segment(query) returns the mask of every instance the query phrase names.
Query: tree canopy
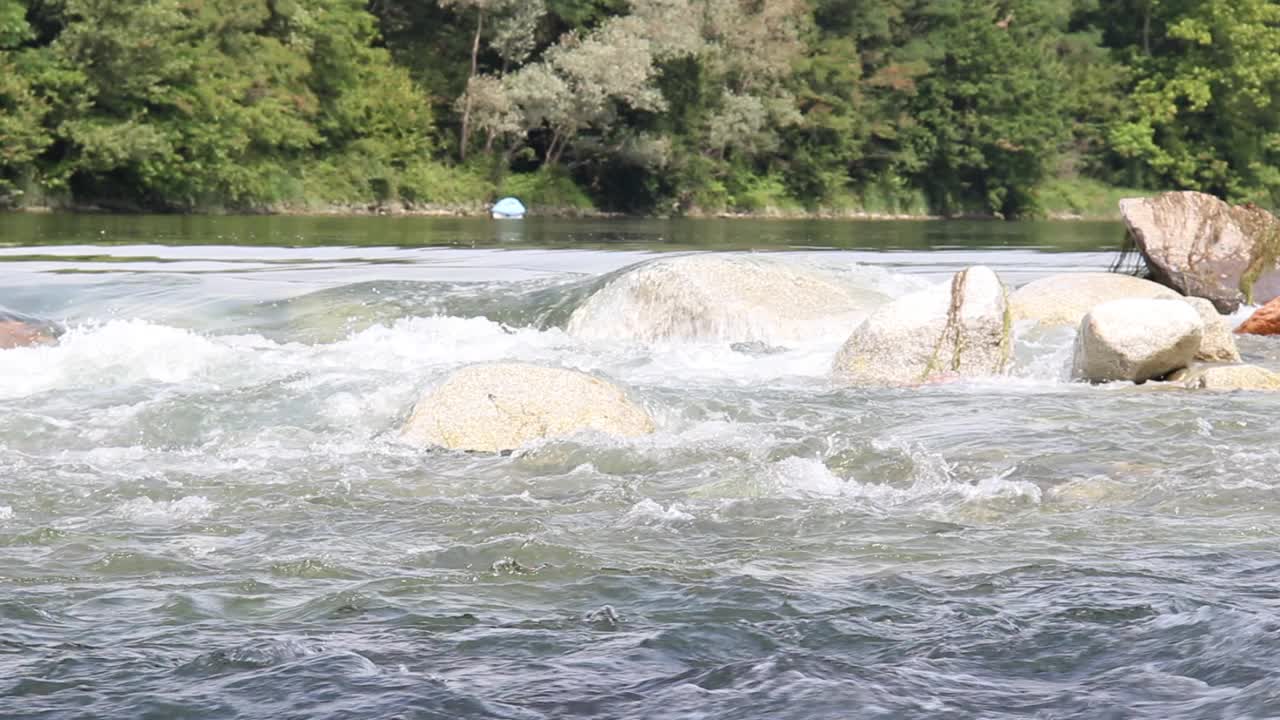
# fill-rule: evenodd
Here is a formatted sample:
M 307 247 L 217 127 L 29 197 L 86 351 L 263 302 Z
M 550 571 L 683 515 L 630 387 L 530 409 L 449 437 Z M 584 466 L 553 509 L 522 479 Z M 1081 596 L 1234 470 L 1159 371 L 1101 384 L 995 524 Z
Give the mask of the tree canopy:
M 1201 189 L 1233 200 L 1280 206 L 1280 4 L 1269 0 L 370 0 L 0 0 L 0 202 L 27 204 L 85 203 L 130 209 L 188 210 L 398 202 L 446 205 L 478 203 L 514 186 L 534 194 L 530 200 L 657 213 L 785 208 L 1033 215 L 1044 211 L 1046 192 L 1072 182 L 1146 189 Z

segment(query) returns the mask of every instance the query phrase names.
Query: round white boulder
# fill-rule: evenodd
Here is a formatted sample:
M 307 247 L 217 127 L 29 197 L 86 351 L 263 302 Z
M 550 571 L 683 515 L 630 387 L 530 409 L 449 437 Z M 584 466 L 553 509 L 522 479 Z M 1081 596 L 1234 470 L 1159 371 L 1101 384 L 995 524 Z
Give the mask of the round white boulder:
M 1092 309 L 1083 319 L 1075 342 L 1072 373 L 1075 378 L 1093 382 L 1130 381 L 1139 383 L 1166 375 L 1191 363 L 1199 348 L 1203 331 L 1203 323 L 1195 308 L 1181 300 L 1151 299 L 1123 299 L 1100 304 Z
M 587 299 L 571 316 L 566 329 L 570 335 L 590 340 L 759 342 L 771 344 L 805 340 L 835 332 L 843 335 L 860 322 L 870 309 L 888 301 L 888 296 L 869 287 L 861 287 L 836 272 L 799 261 L 764 255 L 710 253 L 658 259 L 624 271 Z
M 420 400 L 402 432 L 402 439 L 415 444 L 489 453 L 511 450 L 538 439 L 569 436 L 586 430 L 621 436 L 636 436 L 651 433 L 655 427 L 651 417 L 618 387 L 599 378 L 581 372 L 519 363 L 503 363 L 471 366 L 459 370 Z
M 1082 272 L 1057 274 L 1036 280 L 1012 292 L 1009 297 L 1012 316 L 1015 321 L 1031 320 L 1043 325 L 1056 326 L 1077 326 L 1086 314 L 1096 305 L 1118 299 L 1141 298 L 1175 299 L 1181 296 L 1171 289 L 1150 281 L 1123 274 L 1100 272 Z

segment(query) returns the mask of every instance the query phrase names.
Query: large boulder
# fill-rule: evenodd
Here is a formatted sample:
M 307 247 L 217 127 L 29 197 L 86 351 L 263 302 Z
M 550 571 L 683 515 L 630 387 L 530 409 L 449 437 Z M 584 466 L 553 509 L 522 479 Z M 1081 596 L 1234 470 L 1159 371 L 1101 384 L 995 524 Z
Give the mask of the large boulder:
M 1154 299 L 1122 299 L 1101 304 L 1092 309 L 1083 319 L 1075 342 L 1072 371 L 1073 378 L 1094 382 L 1129 381 L 1139 383 L 1164 376 L 1175 370 L 1187 367 L 1193 360 L 1199 348 L 1203 332 L 1203 323 L 1195 308 L 1180 300 Z
M 1180 297 L 1176 292 L 1160 284 L 1128 275 L 1102 272 L 1079 272 L 1058 274 L 1035 280 L 1011 293 L 1009 299 L 1012 316 L 1015 321 L 1031 320 L 1043 325 L 1058 326 L 1078 326 L 1083 317 L 1096 305 L 1113 300 L 1129 298 L 1163 298 L 1172 299 Z
M 1232 206 L 1210 195 L 1189 191 L 1167 193 L 1151 198 L 1135 198 L 1120 200 L 1120 209 L 1130 233 L 1152 274 L 1152 279 L 1187 295 L 1207 298 L 1223 313 L 1234 312 L 1242 302 L 1267 302 L 1280 295 L 1280 221 L 1265 210 L 1250 205 Z
M 1235 333 L 1240 334 L 1265 335 L 1280 335 L 1280 297 L 1268 302 L 1257 310 L 1239 326 L 1235 329 Z
M 1193 370 L 1181 381 L 1189 388 L 1211 390 L 1262 390 L 1273 391 L 1280 390 L 1280 374 L 1254 365 L 1219 365 L 1217 366 L 1203 366 Z
M 588 298 L 570 317 L 566 332 L 580 338 L 603 340 L 760 342 L 767 344 L 786 343 L 837 332 L 843 333 L 864 319 L 869 309 L 888 301 L 889 297 L 870 288 L 860 287 L 835 273 L 802 262 L 758 255 L 714 253 L 663 258 L 625 270 Z
M 1232 333 L 1232 329 L 1226 318 L 1218 313 L 1214 305 L 1206 299 L 1197 297 L 1181 298 L 1198 312 L 1202 322 L 1202 338 L 1195 357 L 1197 361 L 1231 363 L 1239 362 L 1241 358 Z
M 655 427 L 651 417 L 619 388 L 601 379 L 581 372 L 519 363 L 472 365 L 458 371 L 421 399 L 402 431 L 402 439 L 410 443 L 470 451 L 495 452 L 511 450 L 538 439 L 568 436 L 583 431 L 594 431 L 621 436 L 636 436 L 651 433 Z
M 902 385 L 930 382 L 949 377 L 994 375 L 1003 372 L 1008 361 L 1011 345 L 1011 326 L 1006 289 L 997 274 L 987 267 L 974 266 L 957 273 L 950 282 L 907 295 L 877 309 L 853 331 L 835 358 L 832 372 L 838 380 L 857 384 Z

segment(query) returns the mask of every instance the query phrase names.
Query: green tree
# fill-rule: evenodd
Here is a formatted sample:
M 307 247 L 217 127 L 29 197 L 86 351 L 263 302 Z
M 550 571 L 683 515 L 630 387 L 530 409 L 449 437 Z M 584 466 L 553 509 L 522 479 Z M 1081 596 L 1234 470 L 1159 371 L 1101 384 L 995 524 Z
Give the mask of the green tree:
M 48 102 L 34 91 L 27 74 L 20 69 L 23 54 L 20 48 L 34 36 L 27 21 L 25 4 L 14 0 L 0 0 L 0 198 L 13 190 L 14 181 L 31 174 L 34 161 L 53 140 L 43 123 L 49 109 Z
M 479 200 L 504 173 L 546 169 L 558 196 L 581 198 L 580 187 L 606 207 L 653 211 L 838 204 L 859 196 L 866 207 L 1021 215 L 1037 212 L 1038 189 L 1049 179 L 1085 177 L 1157 188 L 1194 187 L 1239 200 L 1280 202 L 1280 6 L 1271 0 L 978 0 L 598 0 L 0 0 L 0 191 L 10 200 L 27 188 L 129 207 L 261 206 L 284 201 Z M 441 166 L 442 157 L 475 158 L 484 159 L 456 168 Z
M 868 141 L 870 118 L 863 93 L 862 54 L 857 33 L 862 24 L 853 10 L 866 5 L 840 0 L 821 0 L 814 4 L 813 19 L 805 39 L 806 54 L 795 64 L 794 81 L 799 122 L 784 132 L 786 147 L 782 162 L 792 192 L 811 206 L 829 201 L 851 184 L 854 165 L 862 156 Z
M 1204 190 L 1234 200 L 1254 200 L 1274 205 L 1280 201 L 1280 68 L 1280 5 L 1268 0 L 1223 0 L 1219 2 L 1166 1 L 1148 3 L 1140 35 L 1120 39 L 1129 43 L 1120 49 L 1131 57 L 1136 77 L 1128 115 L 1110 130 L 1110 148 L 1122 158 L 1141 164 L 1149 184 Z
M 6 143 L 7 153 L 36 173 L 44 187 L 90 197 L 174 208 L 224 204 L 251 205 L 283 200 L 300 167 L 317 154 L 361 153 L 402 164 L 431 150 L 432 118 L 428 102 L 376 44 L 376 23 L 357 0 L 322 0 L 305 4 L 283 0 L 210 0 L 198 4 L 169 0 L 67 0 L 45 7 L 40 27 L 48 42 L 3 60 L 19 70 L 7 76 L 2 93 L 19 97 L 26 114 L 5 113 L 5 132 L 14 118 L 25 122 L 27 141 Z M 30 118 L 36 118 L 42 135 L 30 133 Z
M 917 179 L 935 207 L 945 213 L 983 210 L 1012 217 L 1038 212 L 1034 189 L 1046 177 L 1051 159 L 1066 135 L 1063 68 L 1046 41 L 1046 25 L 1031 2 L 989 3 L 970 9 L 964 18 L 941 27 L 937 39 L 946 50 L 928 73 L 920 77 L 918 92 L 911 104 L 915 124 L 909 131 L 906 140 L 922 163 Z

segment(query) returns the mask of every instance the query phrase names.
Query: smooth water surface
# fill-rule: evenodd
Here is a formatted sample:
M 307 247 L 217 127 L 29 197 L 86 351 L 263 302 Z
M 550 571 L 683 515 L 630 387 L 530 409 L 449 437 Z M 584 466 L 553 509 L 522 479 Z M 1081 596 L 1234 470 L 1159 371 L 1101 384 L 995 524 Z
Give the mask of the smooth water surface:
M 1013 286 L 1056 271 L 1107 269 L 1122 231 L 1113 224 L 751 222 L 0 216 L 0 306 L 66 324 L 58 346 L 0 351 L 0 718 L 1255 718 L 1280 716 L 1280 445 L 1274 427 L 1280 397 L 1251 393 L 1199 394 L 1150 386 L 1089 387 L 1065 381 L 1072 332 L 1021 328 L 1011 376 L 908 389 L 842 388 L 826 375 L 842 336 L 759 352 L 721 343 L 590 343 L 563 331 L 570 312 L 619 269 L 666 252 L 764 250 L 840 273 L 848 281 L 899 296 L 976 262 L 992 266 Z M 397 442 L 397 429 L 419 396 L 460 365 L 512 359 L 588 370 L 622 383 L 657 419 L 656 434 L 632 441 L 584 434 L 496 456 L 415 449 Z M 1280 368 L 1280 341 L 1250 338 L 1240 344 L 1248 361 Z

